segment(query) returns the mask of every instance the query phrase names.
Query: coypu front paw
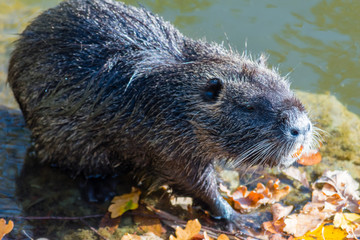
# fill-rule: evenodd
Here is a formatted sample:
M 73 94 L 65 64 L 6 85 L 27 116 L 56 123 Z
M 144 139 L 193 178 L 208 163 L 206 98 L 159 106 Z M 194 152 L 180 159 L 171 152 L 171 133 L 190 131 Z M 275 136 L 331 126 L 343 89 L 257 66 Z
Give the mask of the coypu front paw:
M 257 220 L 258 217 L 257 214 L 242 214 L 235 211 L 234 210 L 231 216 L 227 221 L 227 223 L 226 227 L 228 231 L 234 232 L 238 231 L 245 232 L 249 231 L 254 232 L 254 231 L 259 232 L 261 229 L 260 223 Z
M 208 205 L 212 207 L 213 218 L 217 219 L 221 219 L 226 221 L 225 229 L 232 232 L 238 231 L 245 232 L 249 230 L 254 231 L 260 231 L 260 227 L 259 218 L 258 214 L 254 213 L 248 214 L 242 214 L 234 210 L 222 196 L 217 192 L 217 198 L 209 198 L 215 200 L 214 202 L 208 202 Z

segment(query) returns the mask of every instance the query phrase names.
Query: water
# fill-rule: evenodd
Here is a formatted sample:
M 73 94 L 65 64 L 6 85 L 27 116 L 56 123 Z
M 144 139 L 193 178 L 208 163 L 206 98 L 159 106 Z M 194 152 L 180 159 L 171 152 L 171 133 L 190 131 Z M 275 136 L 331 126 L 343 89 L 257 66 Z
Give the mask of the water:
M 316 93 L 329 92 L 334 95 L 352 111 L 360 115 L 360 14 L 360 2 L 331 0 L 298 1 L 278 0 L 270 1 L 232 0 L 223 1 L 209 0 L 126 0 L 130 4 L 135 5 L 139 3 L 173 23 L 186 35 L 193 38 L 205 38 L 209 41 L 222 42 L 230 45 L 235 49 L 257 56 L 261 53 L 269 54 L 269 64 L 278 68 L 283 75 L 289 74 L 293 88 Z M 34 209 L 34 205 L 27 206 L 26 201 L 31 202 L 31 197 L 23 199 L 20 205 L 16 192 L 15 180 L 20 174 L 27 147 L 30 145 L 29 132 L 25 129 L 19 112 L 2 108 L 0 112 L 0 212 L 1 216 L 14 215 L 24 212 L 24 205 L 29 209 Z M 16 34 L 22 31 L 28 22 L 43 10 L 56 5 L 59 0 L 0 0 L 0 104 L 16 109 L 17 105 L 6 83 L 7 68 L 10 53 L 12 49 L 11 43 L 17 38 Z M 54 205 L 64 202 L 75 201 L 74 198 L 53 199 Z M 55 212 L 50 213 L 70 216 L 71 212 Z M 31 182 L 32 187 L 39 187 L 41 183 Z M 70 192 L 68 196 L 74 196 L 74 192 Z M 38 212 L 29 211 L 33 214 Z
M 205 37 L 209 41 L 224 42 L 241 51 L 246 51 L 256 56 L 263 52 L 269 55 L 269 64 L 279 68 L 283 75 L 289 74 L 293 88 L 314 92 L 329 92 L 335 95 L 353 112 L 360 114 L 360 58 L 360 2 L 354 1 L 319 0 L 315 1 L 297 1 L 277 0 L 270 3 L 266 1 L 232 0 L 223 1 L 207 0 L 186 1 L 182 0 L 167 1 L 163 0 L 126 0 L 127 3 L 135 5 L 139 3 L 173 23 L 186 35 L 195 38 Z M 26 23 L 44 9 L 56 5 L 59 0 L 0 0 L 0 101 L 8 106 L 17 107 L 5 85 L 7 60 L 11 49 L 10 42 L 16 39 L 16 33 L 20 32 L 26 25 Z

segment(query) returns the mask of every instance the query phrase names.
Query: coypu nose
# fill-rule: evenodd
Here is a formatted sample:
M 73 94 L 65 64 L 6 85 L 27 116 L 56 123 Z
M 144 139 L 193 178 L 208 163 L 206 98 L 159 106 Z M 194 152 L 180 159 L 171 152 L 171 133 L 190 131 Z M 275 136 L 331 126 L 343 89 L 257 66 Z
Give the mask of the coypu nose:
M 305 135 L 312 130 L 312 126 L 310 121 L 306 115 L 303 115 L 295 120 L 295 121 L 289 129 L 291 136 L 296 137 L 300 136 L 301 135 Z
M 307 138 L 307 135 L 312 132 L 312 125 L 306 113 L 298 110 L 299 109 L 294 108 L 282 112 L 280 116 L 282 120 L 282 121 L 285 125 L 285 131 L 284 133 L 291 138 L 301 140 L 299 139 Z

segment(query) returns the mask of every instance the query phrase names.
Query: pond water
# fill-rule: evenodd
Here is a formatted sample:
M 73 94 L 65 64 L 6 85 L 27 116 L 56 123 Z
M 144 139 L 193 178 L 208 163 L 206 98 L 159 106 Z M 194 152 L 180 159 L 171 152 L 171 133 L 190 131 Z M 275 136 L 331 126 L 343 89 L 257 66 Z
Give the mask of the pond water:
M 241 52 L 245 51 L 255 56 L 264 53 L 269 55 L 269 62 L 272 66 L 277 67 L 283 75 L 289 75 L 293 88 L 316 93 L 328 92 L 334 95 L 354 113 L 360 114 L 360 14 L 360 1 L 344 1 L 330 0 L 298 1 L 278 0 L 270 1 L 232 0 L 223 1 L 207 0 L 128 0 L 124 1 L 137 7 L 139 3 L 173 23 L 177 27 L 186 35 L 193 38 L 205 38 L 209 41 L 224 42 Z M 30 145 L 29 132 L 25 129 L 19 112 L 0 109 L 0 216 L 15 215 L 22 212 L 24 204 L 18 204 L 19 199 L 15 198 L 15 177 L 20 174 L 27 147 Z M 12 48 L 12 42 L 17 38 L 16 34 L 22 31 L 28 22 L 43 10 L 56 5 L 59 0 L 0 0 L 0 104 L 16 110 L 17 106 L 6 83 L 8 61 Z
M 354 1 L 319 0 L 315 1 L 296 1 L 278 0 L 269 2 L 263 1 L 237 0 L 218 1 L 212 0 L 175 0 L 171 1 L 161 0 L 128 0 L 124 2 L 134 5 L 139 3 L 173 23 L 186 35 L 195 38 L 206 37 L 207 40 L 228 43 L 239 51 L 246 51 L 256 56 L 263 52 L 269 55 L 269 63 L 278 68 L 285 75 L 289 73 L 293 88 L 314 92 L 330 92 L 336 96 L 353 112 L 360 114 L 360 79 L 360 14 L 360 2 Z M 0 0 L 0 86 L 1 102 L 11 106 L 17 106 L 8 93 L 8 89 L 4 86 L 8 57 L 11 50 L 11 43 L 31 19 L 47 8 L 57 4 L 59 0 Z

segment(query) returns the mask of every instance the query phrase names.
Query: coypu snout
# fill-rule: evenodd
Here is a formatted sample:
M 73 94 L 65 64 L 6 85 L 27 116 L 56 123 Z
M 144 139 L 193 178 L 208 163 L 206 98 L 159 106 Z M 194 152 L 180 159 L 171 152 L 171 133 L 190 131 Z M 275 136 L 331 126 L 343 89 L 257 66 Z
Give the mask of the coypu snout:
M 307 152 L 312 148 L 313 140 L 313 127 L 311 122 L 305 111 L 303 109 L 293 108 L 293 109 L 286 111 L 281 114 L 281 117 L 283 121 L 284 127 L 283 134 L 284 132 L 284 138 L 286 138 L 289 143 L 289 155 L 282 158 L 279 163 L 280 167 L 288 167 L 298 159 L 302 154 Z

